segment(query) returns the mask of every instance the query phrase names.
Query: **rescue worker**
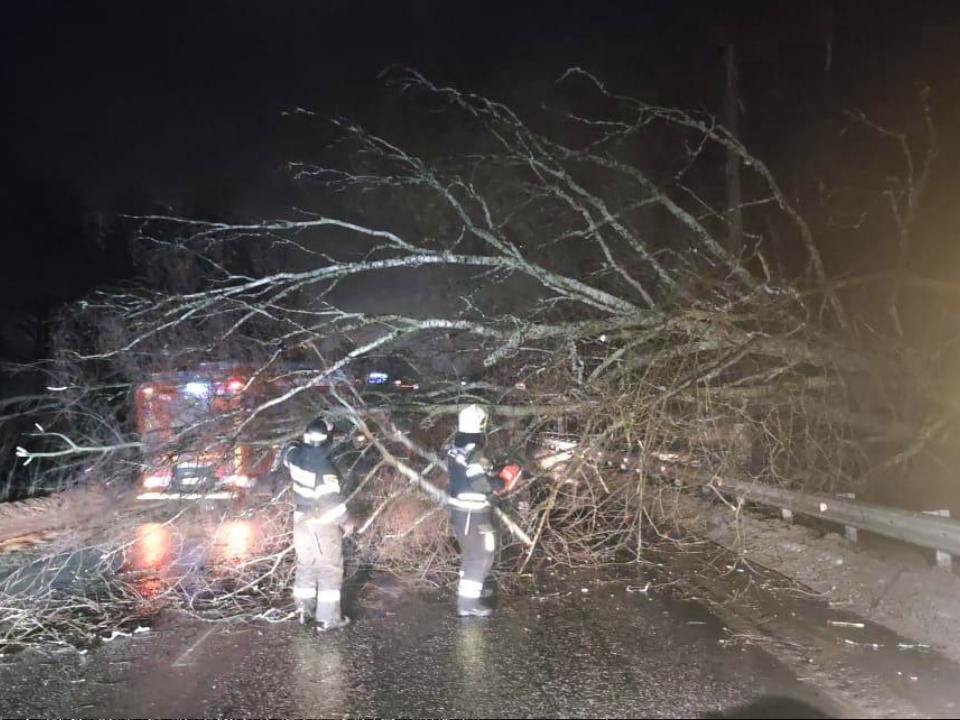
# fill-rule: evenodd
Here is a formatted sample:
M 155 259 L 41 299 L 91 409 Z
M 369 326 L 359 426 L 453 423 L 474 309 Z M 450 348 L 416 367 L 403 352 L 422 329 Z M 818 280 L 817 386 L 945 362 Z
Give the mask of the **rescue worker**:
M 461 564 L 457 609 L 459 617 L 489 617 L 493 611 L 483 602 L 484 584 L 494 564 L 498 544 L 491 497 L 505 487 L 503 481 L 491 474 L 492 464 L 484 454 L 487 413 L 480 405 L 470 405 L 459 413 L 457 435 L 448 451 L 449 499 L 452 526 L 460 548 Z
M 295 505 L 293 539 L 297 562 L 293 593 L 301 623 L 305 624 L 314 619 L 320 632 L 345 626 L 350 622 L 341 613 L 341 588 L 343 577 L 342 539 L 353 532 L 353 523 L 340 493 L 340 478 L 326 447 L 332 432 L 332 425 L 325 418 L 317 418 L 306 427 L 302 442 L 293 444 L 284 452 L 283 463 L 290 471 Z

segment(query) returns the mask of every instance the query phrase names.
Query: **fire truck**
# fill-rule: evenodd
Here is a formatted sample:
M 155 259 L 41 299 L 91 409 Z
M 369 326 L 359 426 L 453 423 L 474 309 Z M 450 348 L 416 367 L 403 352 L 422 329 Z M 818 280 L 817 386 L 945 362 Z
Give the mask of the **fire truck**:
M 135 389 L 136 422 L 142 445 L 139 500 L 217 500 L 234 498 L 257 489 L 259 481 L 268 475 L 278 448 L 269 442 L 270 433 L 264 428 L 270 421 L 269 414 L 257 420 L 263 432 L 258 434 L 258 425 L 248 426 L 254 408 L 295 388 L 305 373 L 316 373 L 315 369 L 289 365 L 274 369 L 273 373 L 258 373 L 252 368 L 237 363 L 203 363 L 194 370 L 155 373 Z M 352 382 L 344 373 L 335 373 L 311 386 L 311 392 L 327 393 L 334 383 Z M 280 412 L 289 412 L 289 406 L 279 405 Z

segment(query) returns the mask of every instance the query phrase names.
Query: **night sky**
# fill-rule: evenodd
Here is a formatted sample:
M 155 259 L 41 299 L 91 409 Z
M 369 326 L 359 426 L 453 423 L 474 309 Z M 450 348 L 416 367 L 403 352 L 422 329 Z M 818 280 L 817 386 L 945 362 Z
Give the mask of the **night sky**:
M 846 107 L 862 107 L 893 123 L 904 121 L 900 109 L 918 79 L 930 83 L 943 137 L 943 166 L 956 168 L 960 93 L 960 2 L 664 2 L 515 3 L 395 2 L 84 2 L 5 2 L 0 10 L 0 205 L 4 216 L 0 304 L 4 320 L 39 305 L 54 306 L 100 284 L 117 282 L 133 275 L 115 214 L 168 206 L 195 216 L 225 214 L 246 219 L 278 214 L 298 199 L 283 172 L 284 162 L 317 154 L 332 138 L 322 116 L 346 115 L 387 133 L 390 119 L 378 73 L 391 63 L 411 65 L 433 78 L 484 92 L 523 108 L 567 67 L 577 64 L 597 74 L 618 90 L 654 101 L 721 111 L 723 44 L 733 39 L 741 55 L 746 139 L 770 162 L 789 173 L 802 159 L 811 129 Z M 951 173 L 932 196 L 931 207 L 951 208 L 957 187 Z M 833 72 L 829 91 L 824 89 L 825 40 L 833 32 Z M 317 111 L 316 123 L 282 114 L 297 106 Z

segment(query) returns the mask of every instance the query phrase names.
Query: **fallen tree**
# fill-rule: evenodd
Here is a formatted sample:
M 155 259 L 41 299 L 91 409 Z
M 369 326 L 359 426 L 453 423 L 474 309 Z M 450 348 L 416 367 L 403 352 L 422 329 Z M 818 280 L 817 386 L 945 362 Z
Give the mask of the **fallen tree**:
M 248 441 L 270 446 L 294 436 L 301 422 L 317 411 L 344 418 L 366 442 L 352 491 L 367 513 L 360 540 L 364 562 L 422 578 L 449 578 L 452 556 L 443 509 L 445 476 L 442 446 L 452 433 L 451 417 L 467 402 L 485 402 L 494 413 L 493 452 L 525 459 L 530 478 L 501 514 L 516 547 L 507 552 L 516 570 L 538 559 L 577 564 L 641 557 L 651 524 L 643 509 L 651 478 L 662 464 L 681 462 L 714 472 L 813 491 L 855 489 L 878 468 L 901 464 L 933 449 L 958 417 L 917 374 L 918 357 L 906 350 L 897 308 L 909 288 L 954 293 L 904 272 L 911 226 L 936 148 L 933 134 L 922 163 L 912 163 L 901 194 L 885 196 L 899 218 L 897 266 L 890 273 L 838 280 L 829 277 L 811 226 L 766 165 L 714 119 L 613 94 L 595 78 L 576 68 L 562 78 L 594 93 L 590 113 L 553 112 L 531 124 L 500 102 L 434 84 L 414 71 L 394 70 L 389 79 L 428 118 L 445 117 L 460 130 L 443 143 L 397 142 L 343 120 L 342 166 L 294 163 L 291 172 L 318 192 L 318 208 L 283 219 L 239 224 L 158 214 L 137 218 L 140 247 L 150 262 L 198 268 L 192 283 L 95 294 L 65 316 L 52 369 L 57 424 L 36 434 L 58 442 L 51 451 L 23 445 L 23 460 L 117 459 L 136 465 L 136 440 L 119 412 L 132 387 L 154 369 L 188 368 L 204 360 L 241 360 L 264 377 L 283 373 L 286 361 L 310 364 L 285 391 L 226 418 L 217 443 Z M 418 394 L 372 398 L 345 382 L 319 400 L 308 391 L 386 351 L 406 356 L 428 379 Z M 229 595 L 279 600 L 290 562 L 283 528 L 275 545 Z M 773 271 L 771 234 L 805 253 L 807 272 L 788 275 Z M 744 166 L 742 207 L 725 207 L 721 161 L 733 153 Z M 884 298 L 893 333 L 885 334 L 860 314 L 862 297 Z M 734 214 L 747 242 L 742 254 L 729 253 L 725 240 Z M 75 418 L 90 429 L 76 441 Z

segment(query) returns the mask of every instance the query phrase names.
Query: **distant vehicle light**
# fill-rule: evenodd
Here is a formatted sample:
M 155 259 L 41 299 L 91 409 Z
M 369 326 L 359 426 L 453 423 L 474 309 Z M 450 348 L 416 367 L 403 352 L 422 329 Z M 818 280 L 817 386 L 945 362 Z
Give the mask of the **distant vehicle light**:
M 516 389 L 525 390 L 527 385 L 523 382 L 518 382 L 514 385 Z
M 398 379 L 394 381 L 394 385 L 399 387 L 403 385 L 402 381 Z
M 228 391 L 233 393 L 237 393 L 244 389 L 246 383 L 241 379 L 237 378 L 233 378 L 228 381 L 227 386 Z
M 210 389 L 208 384 L 203 382 L 189 382 L 185 387 L 185 391 L 186 393 L 195 397 L 204 397 L 208 395 Z
M 373 385 L 377 385 L 386 383 L 389 378 L 388 374 L 383 372 L 372 372 L 367 375 L 367 382 Z
M 142 394 L 148 398 L 152 396 L 154 392 L 154 388 L 151 386 L 147 386 L 142 389 Z

